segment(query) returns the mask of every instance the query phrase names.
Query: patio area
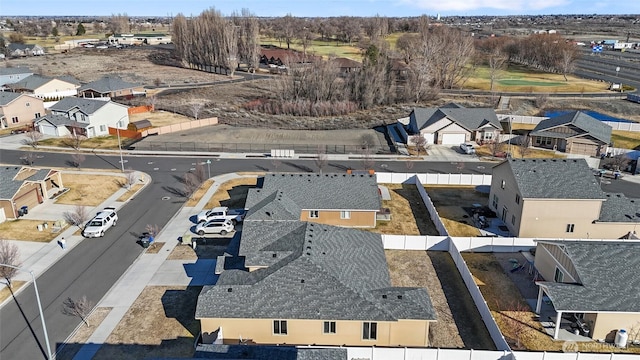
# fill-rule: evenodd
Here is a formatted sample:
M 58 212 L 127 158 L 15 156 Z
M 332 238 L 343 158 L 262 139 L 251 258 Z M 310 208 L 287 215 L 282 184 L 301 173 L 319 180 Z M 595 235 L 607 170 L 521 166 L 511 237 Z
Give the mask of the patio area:
M 577 324 L 573 313 L 563 313 L 560 322 L 560 326 L 558 331 L 558 335 L 555 340 L 581 342 L 591 342 L 593 340 L 580 330 Z M 546 333 L 553 338 L 554 336 L 556 326 L 557 314 L 551 301 L 545 296 L 543 299 L 541 309 L 539 315 L 539 322 Z M 526 298 L 527 303 L 532 309 L 536 308 L 537 299 Z

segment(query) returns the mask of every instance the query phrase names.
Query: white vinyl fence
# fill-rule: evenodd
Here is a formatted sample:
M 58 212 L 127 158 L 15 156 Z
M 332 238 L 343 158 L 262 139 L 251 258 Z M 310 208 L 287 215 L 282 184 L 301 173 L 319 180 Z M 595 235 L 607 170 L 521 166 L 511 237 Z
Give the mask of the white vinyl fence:
M 381 172 L 376 174 L 378 183 L 390 183 L 397 184 L 406 183 L 415 184 L 415 180 L 411 179 L 415 176 L 419 181 L 422 185 L 465 185 L 469 186 L 486 185 L 490 185 L 492 176 L 488 174 L 427 174 L 405 173 L 385 173 Z
M 426 236 L 420 235 L 416 236 L 408 235 L 387 235 L 383 234 L 382 238 L 384 249 L 407 250 L 419 250 L 424 251 L 428 250 L 435 251 L 448 251 L 449 245 L 449 236 Z
M 423 203 L 427 209 L 430 215 L 430 217 L 435 226 L 438 231 L 439 235 L 448 236 L 449 234 L 440 217 L 435 207 L 423 186 L 418 177 L 417 176 L 413 178 L 416 186 L 421 197 Z

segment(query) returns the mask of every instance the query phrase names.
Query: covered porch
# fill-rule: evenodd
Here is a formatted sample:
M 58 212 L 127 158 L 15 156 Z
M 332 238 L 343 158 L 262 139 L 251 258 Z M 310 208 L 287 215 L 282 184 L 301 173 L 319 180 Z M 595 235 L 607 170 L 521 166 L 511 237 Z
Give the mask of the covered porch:
M 543 285 L 538 284 L 538 296 L 534 307 L 540 323 L 545 332 L 555 340 L 585 342 L 594 340 L 590 337 L 591 330 L 585 319 L 585 313 L 566 310 L 556 310 L 552 301 L 548 296 Z

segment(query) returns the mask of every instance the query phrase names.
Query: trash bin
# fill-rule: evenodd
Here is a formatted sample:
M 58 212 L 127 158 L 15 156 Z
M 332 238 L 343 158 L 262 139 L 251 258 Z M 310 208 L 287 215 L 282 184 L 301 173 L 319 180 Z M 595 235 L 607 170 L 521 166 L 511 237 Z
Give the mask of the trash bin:
M 141 240 L 141 244 L 143 248 L 148 248 L 150 243 L 148 238 L 144 238 L 142 239 Z
M 21 209 L 24 215 L 28 214 L 28 206 L 24 205 L 26 206 L 22 206 Z
M 19 208 L 21 209 L 18 209 L 17 214 L 18 212 L 18 217 L 20 217 L 24 215 L 23 209 Z

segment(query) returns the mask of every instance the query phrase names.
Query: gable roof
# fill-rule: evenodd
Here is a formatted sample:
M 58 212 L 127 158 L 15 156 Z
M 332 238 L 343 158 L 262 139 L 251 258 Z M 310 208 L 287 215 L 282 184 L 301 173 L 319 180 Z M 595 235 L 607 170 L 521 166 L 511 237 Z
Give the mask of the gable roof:
M 348 58 L 343 57 L 339 57 L 331 60 L 335 65 L 341 68 L 360 68 L 362 67 L 362 63 Z
M 24 89 L 32 91 L 53 80 L 53 78 L 47 77 L 37 74 L 33 74 L 17 82 L 6 85 L 10 88 L 15 89 Z
M 45 180 L 51 172 L 51 169 L 36 169 L 17 166 L 0 166 L 0 199 L 12 199 L 13 197 L 23 184 L 26 181 L 38 181 Z M 30 169 L 34 172 L 27 177 L 18 180 L 16 177 L 24 169 Z
M 543 120 L 532 130 L 531 135 L 536 136 L 542 136 L 554 138 L 567 138 L 586 133 L 598 140 L 607 144 L 610 143 L 612 128 L 608 125 L 580 111 L 574 111 L 563 115 Z M 561 132 L 555 132 L 554 128 L 568 125 L 572 125 L 584 132 L 580 133 L 569 134 Z
M 604 193 L 591 172 L 587 163 L 584 159 L 509 159 L 496 166 L 508 166 L 513 174 L 519 191 L 522 198 L 545 199 L 605 199 Z
M 502 129 L 494 109 L 490 108 L 466 108 L 456 103 L 450 103 L 438 108 L 414 108 L 410 116 L 413 123 L 410 130 L 415 133 L 422 129 L 431 125 L 446 117 L 455 123 L 470 131 L 477 130 L 486 125 L 490 125 L 498 129 Z
M 103 100 L 82 98 L 70 97 L 65 97 L 50 107 L 50 111 L 68 112 L 74 108 L 78 108 L 82 112 L 88 115 L 92 114 L 109 103 L 113 102 Z
M 37 47 L 41 47 L 39 45 L 35 44 L 26 44 L 16 43 L 12 43 L 7 46 L 7 47 L 10 51 L 23 50 L 31 50 Z
M 33 74 L 33 71 L 26 67 L 0 67 L 0 76 L 7 75 L 28 74 Z
M 63 115 L 55 114 L 49 114 L 35 120 L 34 124 L 37 125 L 41 122 L 47 122 L 57 127 L 62 126 L 69 126 L 79 128 L 86 128 L 90 126 L 90 123 L 85 123 L 76 121 L 69 118 Z
M 286 234 L 281 238 L 273 238 L 263 233 L 267 245 L 257 250 L 269 255 L 273 252 L 288 253 L 266 268 L 250 272 L 239 270 L 225 270 L 220 276 L 216 285 L 203 288 L 198 300 L 195 318 L 255 318 L 363 320 L 394 321 L 400 319 L 414 319 L 435 320 L 435 312 L 425 289 L 413 288 L 392 288 L 380 235 L 359 230 L 295 221 L 287 221 L 296 231 L 294 235 Z M 243 229 L 243 242 L 246 231 L 260 231 L 279 223 L 248 221 L 259 226 L 253 229 Z
M 365 210 L 378 211 L 381 206 L 381 200 L 377 188 L 376 175 L 350 174 L 279 173 L 266 174 L 261 188 L 249 190 L 245 207 L 250 209 L 246 218 L 250 218 L 265 205 L 264 199 L 269 197 L 273 200 L 282 201 L 284 205 L 295 217 L 290 220 L 298 220 L 300 215 L 299 210 Z
M 21 96 L 25 95 L 21 93 L 20 93 L 5 91 L 0 91 L 0 106 L 5 106 L 9 104 Z
M 577 271 L 582 284 L 575 284 L 548 282 L 538 282 L 544 287 L 556 310 L 561 311 L 594 312 L 601 311 L 624 312 L 640 312 L 640 303 L 636 289 L 640 288 L 640 279 L 637 275 L 640 271 L 640 242 L 619 242 L 557 241 L 544 241 L 562 247 L 571 260 Z
M 86 84 L 80 87 L 78 91 L 83 91 L 92 90 L 99 93 L 107 93 L 122 90 L 130 89 L 139 87 L 142 85 L 124 81 L 118 77 L 114 76 L 106 76 L 102 78 Z

